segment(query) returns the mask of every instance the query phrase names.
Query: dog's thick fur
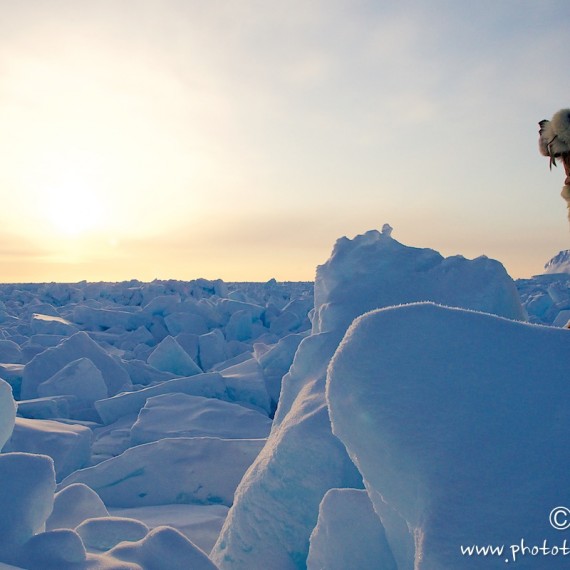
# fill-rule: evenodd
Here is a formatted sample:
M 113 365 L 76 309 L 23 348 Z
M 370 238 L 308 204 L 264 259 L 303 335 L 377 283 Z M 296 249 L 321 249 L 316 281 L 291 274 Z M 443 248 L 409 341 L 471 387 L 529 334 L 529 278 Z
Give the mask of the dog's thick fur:
M 570 222 L 570 109 L 565 108 L 558 111 L 554 114 L 551 120 L 543 120 L 539 122 L 539 150 L 541 154 L 550 158 L 550 167 L 557 166 L 556 159 L 561 159 L 564 166 L 566 177 L 561 194 L 562 198 L 566 201 L 568 209 L 568 217 Z
M 544 156 L 548 156 L 552 159 L 562 157 L 566 154 L 570 154 L 570 109 L 563 109 L 555 113 L 550 121 L 544 120 L 539 122 L 540 129 L 539 132 L 539 150 Z

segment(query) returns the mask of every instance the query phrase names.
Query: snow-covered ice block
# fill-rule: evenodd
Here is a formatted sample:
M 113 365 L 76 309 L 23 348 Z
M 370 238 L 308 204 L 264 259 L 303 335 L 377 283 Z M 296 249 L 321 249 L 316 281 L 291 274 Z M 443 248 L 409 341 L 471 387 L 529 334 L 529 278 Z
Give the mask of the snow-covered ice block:
M 92 431 L 86 427 L 78 425 L 71 425 L 51 420 L 41 420 L 22 418 L 16 418 L 13 433 L 4 447 L 4 451 L 35 453 L 47 455 L 53 459 L 58 480 L 59 480 L 88 463 L 91 453 Z
M 218 309 L 214 299 L 201 298 L 196 302 L 192 310 L 194 310 L 204 318 L 208 324 L 208 329 L 212 330 L 218 327 L 221 327 L 224 320 Z
M 142 522 L 138 520 L 129 518 L 105 516 L 107 517 L 102 517 L 86 519 L 77 526 L 75 530 L 81 538 L 86 548 L 91 551 L 98 551 L 103 552 L 112 548 L 123 541 L 134 542 L 141 540 L 148 534 L 149 528 Z
M 217 307 L 221 314 L 225 316 L 226 323 L 231 315 L 239 311 L 247 312 L 250 316 L 250 321 L 260 320 L 265 308 L 261 306 L 261 305 L 229 299 L 226 298 L 218 300 Z
M 14 397 L 19 399 L 21 389 L 21 385 L 24 367 L 24 365 L 20 364 L 4 363 L 0 363 L 0 378 L 6 381 L 11 386 L 13 391 Z
M 291 311 L 283 311 L 276 317 L 271 320 L 269 330 L 276 335 L 283 336 L 299 328 L 303 321 L 297 314 Z
M 232 340 L 245 341 L 251 338 L 253 333 L 252 324 L 252 316 L 249 310 L 240 310 L 233 313 L 230 317 L 224 331 L 226 339 L 228 341 Z
M 67 335 L 45 334 L 35 334 L 29 337 L 29 344 L 37 346 L 46 348 L 56 346 L 60 342 L 65 339 Z M 25 346 L 25 342 L 23 346 Z
M 373 509 L 372 504 L 365 490 L 349 489 L 331 489 L 325 495 L 320 505 L 317 525 L 311 534 L 309 554 L 307 561 L 307 570 L 346 570 L 350 568 L 361 570 L 398 570 L 394 558 L 387 542 L 383 526 Z
M 564 309 L 570 307 L 570 283 L 566 282 L 561 279 L 557 279 L 549 284 L 547 287 L 547 292 L 551 299 L 556 304 L 558 309 Z
M 1 453 L 0 458 L 0 503 L 2 511 L 0 518 L 0 559 L 4 559 L 3 555 L 12 551 L 26 542 L 36 533 L 41 530 L 52 509 L 56 484 L 53 460 L 48 456 L 23 453 Z
M 108 397 L 108 393 L 107 386 L 101 372 L 89 358 L 84 357 L 73 361 L 66 365 L 51 377 L 40 384 L 37 388 L 38 395 L 42 397 L 62 395 L 73 395 L 77 400 L 78 407 L 87 407 L 92 405 L 97 400 Z
M 211 554 L 212 559 L 221 569 L 242 570 L 267 567 L 279 570 L 296 570 L 304 565 L 309 549 L 309 537 L 317 522 L 320 502 L 326 492 L 333 487 L 362 487 L 361 477 L 350 460 L 343 445 L 332 433 L 324 393 L 327 366 L 340 340 L 338 334 L 322 333 L 305 338 L 299 346 L 291 369 L 283 380 L 283 388 L 273 427 L 267 443 L 243 479 L 236 492 L 235 501 Z
M 46 315 L 42 314 L 34 313 L 30 322 L 31 330 L 34 335 L 39 334 L 43 334 L 69 336 L 76 332 L 77 332 L 77 327 L 67 320 L 57 316 Z
M 175 393 L 160 395 L 148 399 L 131 430 L 131 440 L 133 445 L 155 441 L 168 437 L 216 437 L 228 439 L 262 439 L 267 437 L 271 428 L 271 420 L 265 415 L 239 405 L 210 398 Z
M 107 507 L 134 507 L 178 503 L 223 504 L 228 506 L 232 504 L 235 490 L 243 475 L 264 444 L 264 440 L 245 440 L 210 438 L 172 438 L 132 447 L 120 455 L 97 465 L 74 472 L 61 483 L 62 487 L 78 482 L 86 484 L 97 492 Z
M 133 350 L 137 345 L 142 344 L 153 346 L 155 343 L 154 337 L 145 326 L 141 326 L 132 332 L 127 332 L 120 336 L 117 341 L 117 346 L 124 350 Z
M 124 368 L 84 332 L 78 332 L 65 340 L 55 347 L 49 348 L 36 356 L 25 366 L 23 375 L 21 393 L 23 399 L 29 399 L 37 397 L 37 389 L 40 384 L 48 379 L 66 365 L 82 357 L 89 358 L 100 371 L 105 381 L 109 394 L 113 395 L 122 390 L 126 390 L 132 387 L 129 376 Z
M 135 359 L 123 361 L 123 365 L 130 377 L 133 385 L 140 385 L 145 386 L 156 383 L 162 382 L 173 379 L 177 376 L 171 373 L 158 370 L 141 360 Z
M 12 388 L 8 383 L 1 379 L 0 380 L 0 450 L 2 450 L 4 446 L 11 436 L 14 428 L 16 415 L 16 405 L 12 393 Z
M 310 297 L 293 298 L 283 309 L 282 308 L 283 312 L 289 312 L 297 315 L 302 323 L 309 325 L 308 318 L 309 312 L 313 309 L 314 305 L 314 301 L 312 296 Z
M 181 300 L 180 296 L 176 294 L 177 295 L 159 295 L 153 298 L 147 303 L 144 305 L 142 311 L 144 315 L 153 316 L 165 316 L 180 310 Z
M 198 362 L 199 356 L 199 350 L 198 346 L 199 342 L 199 335 L 191 333 L 183 332 L 175 336 L 177 342 L 182 346 L 182 347 L 191 357 L 195 362 Z
M 194 298 L 201 299 L 204 297 L 208 297 L 215 296 L 221 298 L 226 298 L 228 295 L 228 288 L 226 283 L 222 279 L 211 280 L 200 278 L 191 281 L 190 286 L 189 295 Z
M 54 530 L 62 528 L 73 529 L 87 519 L 92 518 L 109 516 L 109 513 L 100 497 L 89 487 L 81 483 L 75 483 L 64 488 L 55 494 L 52 512 L 46 522 L 46 530 Z
M 147 360 L 148 364 L 159 370 L 186 377 L 201 373 L 202 371 L 198 365 L 194 362 L 190 356 L 178 343 L 172 336 L 167 336 L 157 346 L 150 355 Z
M 568 323 L 570 320 L 570 309 L 566 309 L 559 312 L 556 318 L 553 323 L 553 326 L 558 327 L 565 327 Z
M 198 340 L 199 344 L 199 359 L 201 368 L 206 371 L 210 370 L 215 365 L 226 360 L 228 356 L 227 351 L 226 342 L 223 333 L 218 328 L 209 333 L 200 335 Z
M 135 392 L 126 392 L 107 399 L 100 400 L 95 403 L 95 407 L 104 423 L 109 424 L 128 414 L 138 413 L 144 406 L 148 398 L 162 394 L 175 392 L 214 398 L 227 399 L 226 385 L 219 373 L 204 373 L 188 377 L 177 378 L 144 388 Z
M 344 238 L 337 240 L 331 258 L 324 264 L 318 267 L 315 285 L 315 301 L 316 313 L 313 322 L 313 332 L 320 332 L 342 328 L 346 330 L 355 317 L 373 309 L 418 301 L 433 301 L 447 305 L 477 310 L 524 321 L 524 314 L 515 284 L 499 261 L 482 256 L 470 261 L 459 255 L 445 258 L 434 250 L 409 247 L 398 242 L 389 235 L 375 231 L 370 231 L 351 240 Z
M 169 333 L 165 325 L 163 317 L 156 315 L 149 322 L 145 324 L 146 327 L 152 335 L 154 340 L 154 344 L 157 344 L 170 334 Z
M 86 552 L 83 542 L 78 533 L 70 529 L 59 529 L 35 534 L 22 548 L 16 558 L 16 562 L 23 565 L 27 570 L 63 570 L 79 568 L 85 568 Z
M 142 316 L 139 312 L 135 313 L 126 311 L 94 308 L 83 304 L 75 306 L 72 318 L 73 322 L 84 326 L 91 330 L 105 330 L 116 327 L 129 331 L 134 331 L 139 327 L 144 324 Z
M 568 364 L 570 336 L 567 330 L 525 324 L 480 313 L 422 303 L 374 311 L 355 320 L 330 364 L 327 392 L 333 431 L 343 442 L 361 472 L 376 512 L 381 518 L 399 569 L 472 568 L 474 560 L 461 553 L 461 547 L 492 544 L 521 545 L 521 538 L 527 545 L 558 544 L 562 535 L 549 524 L 549 513 L 557 506 L 567 504 L 570 481 L 570 455 L 553 451 L 551 446 L 570 438 Z M 530 567 L 566 567 L 563 557 L 550 557 Z M 495 562 L 503 568 L 505 556 Z
M 131 436 L 130 432 L 133 425 L 137 418 L 138 412 L 122 416 L 118 419 L 108 425 L 100 427 L 94 429 L 94 441 L 92 447 L 92 452 L 90 465 L 94 465 L 112 457 L 118 456 L 131 446 Z
M 21 352 L 20 347 L 17 343 L 11 340 L 4 339 L 0 339 L 0 362 L 5 363 L 10 363 L 14 364 L 21 363 L 22 356 Z
M 70 408 L 75 404 L 75 396 L 64 395 L 55 396 L 36 398 L 28 400 L 21 400 L 17 402 L 17 412 L 18 416 L 31 419 L 61 419 L 70 417 Z
M 212 371 L 221 372 L 235 365 L 240 364 L 250 359 L 254 356 L 249 346 L 247 350 L 238 354 L 235 356 L 217 364 L 212 368 Z
M 29 344 L 31 343 L 24 343 L 21 345 L 22 357 L 22 362 L 27 363 L 33 359 L 36 356 L 45 350 L 45 347 Z
M 111 509 L 111 514 L 115 516 L 134 518 L 143 522 L 150 528 L 155 528 L 159 526 L 170 526 L 177 529 L 203 551 L 209 553 L 216 541 L 228 512 L 228 506 L 221 505 L 171 504 L 136 508 Z
M 301 341 L 307 335 L 299 334 L 290 334 L 281 339 L 277 344 L 271 347 L 258 358 L 259 363 L 262 368 L 267 390 L 272 402 L 272 406 L 276 407 L 281 390 L 281 384 L 283 376 L 287 373 L 293 361 L 294 356 Z
M 61 316 L 57 308 L 51 303 L 47 302 L 43 302 L 37 298 L 37 292 L 32 294 L 33 300 L 26 302 L 19 312 L 20 316 L 31 318 L 34 314 L 38 314 L 47 316 L 56 317 Z
M 319 505 L 323 496 L 329 488 L 343 486 L 357 487 L 362 485 L 360 476 L 349 459 L 341 442 L 332 435 L 327 411 L 324 405 L 324 382 L 327 359 L 322 356 L 327 352 L 322 343 L 309 343 L 309 349 L 305 350 L 299 373 L 310 379 L 287 416 L 274 424 L 267 443 L 243 479 L 236 491 L 234 506 L 229 513 L 219 538 L 211 553 L 211 557 L 220 568 L 247 570 L 252 568 L 297 569 L 304 566 L 308 551 L 310 534 L 317 522 Z M 336 343 L 334 339 L 328 351 L 332 357 Z
M 45 304 L 51 304 L 60 306 L 72 301 L 76 301 L 82 298 L 81 294 L 79 291 L 69 284 L 57 283 L 52 282 L 39 285 L 36 290 L 38 300 Z M 53 306 L 51 308 L 55 310 Z
M 185 311 L 187 312 L 177 312 L 170 314 L 163 319 L 170 334 L 174 336 L 183 333 L 189 333 L 199 335 L 209 333 L 208 321 L 201 315 L 194 312 Z
M 145 570 L 190 570 L 218 570 L 205 553 L 198 548 L 178 531 L 169 527 L 158 527 L 150 532 L 144 539 L 135 543 L 123 543 L 110 550 L 109 554 L 118 559 L 137 563 Z
M 250 404 L 268 413 L 272 410 L 269 395 L 266 387 L 262 369 L 258 362 L 255 358 L 251 358 L 243 362 L 224 369 L 221 373 L 227 388 L 227 393 L 230 400 Z
M 534 318 L 540 322 L 548 322 L 548 316 L 551 311 L 556 311 L 556 308 L 552 299 L 545 291 L 537 291 L 536 292 L 530 293 L 525 300 L 521 292 L 521 299 L 525 308 L 529 314 L 529 318 Z
M 284 379 L 284 392 L 290 391 L 293 396 L 282 396 L 272 431 L 267 443 L 237 489 L 234 503 L 211 555 L 220 568 L 243 569 L 266 567 L 278 569 L 296 569 L 305 564 L 309 546 L 309 537 L 317 522 L 319 505 L 327 490 L 334 487 L 362 487 L 361 478 L 338 439 L 333 436 L 324 400 L 324 387 L 327 364 L 339 341 L 331 334 L 319 334 L 305 339 L 300 345 L 288 380 Z M 283 401 L 289 413 L 279 414 Z

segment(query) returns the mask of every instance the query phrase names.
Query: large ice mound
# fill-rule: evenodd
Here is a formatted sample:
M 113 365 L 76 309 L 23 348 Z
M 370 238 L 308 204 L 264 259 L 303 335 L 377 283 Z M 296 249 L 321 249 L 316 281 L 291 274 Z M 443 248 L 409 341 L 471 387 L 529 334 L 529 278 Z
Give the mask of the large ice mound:
M 400 570 L 473 568 L 474 560 L 460 551 L 463 545 L 505 545 L 505 556 L 478 561 L 492 567 L 504 567 L 510 545 L 559 544 L 563 536 L 549 524 L 549 512 L 557 506 L 569 504 L 570 456 L 557 445 L 570 437 L 570 388 L 567 356 L 570 352 L 570 334 L 564 330 L 520 323 L 485 314 L 423 303 L 374 311 L 357 319 L 347 332 L 328 369 L 327 395 L 333 431 L 344 443 L 362 474 L 371 500 L 384 525 L 391 548 Z M 567 567 L 564 557 L 533 558 L 520 556 L 517 562 L 524 568 Z
M 315 301 L 316 317 L 313 321 L 313 332 L 346 329 L 355 317 L 375 308 L 384 307 L 417 301 L 432 301 L 486 312 L 514 319 L 524 320 L 524 314 L 515 284 L 499 261 L 482 256 L 471 261 L 461 256 L 443 257 L 432 249 L 405 246 L 391 237 L 391 233 L 382 233 L 372 230 L 351 240 L 344 238 L 337 240 L 330 259 L 318 268 L 315 284 Z
M 562 250 L 545 264 L 545 274 L 570 273 L 570 250 Z
M 311 533 L 317 522 L 320 503 L 325 493 L 332 487 L 360 487 L 362 481 L 338 440 L 332 433 L 324 392 L 327 366 L 346 330 L 354 318 L 372 309 L 409 302 L 429 300 L 483 311 L 514 319 L 524 319 L 524 313 L 514 283 L 499 262 L 483 257 L 471 261 L 459 256 L 447 258 L 432 250 L 405 246 L 392 238 L 391 227 L 382 232 L 371 231 L 351 239 L 338 239 L 329 261 L 317 268 L 312 334 L 301 342 L 289 372 L 283 378 L 282 389 L 272 431 L 266 445 L 245 476 L 236 492 L 235 502 L 211 555 L 220 568 L 234 570 L 266 567 L 278 570 L 305 568 Z

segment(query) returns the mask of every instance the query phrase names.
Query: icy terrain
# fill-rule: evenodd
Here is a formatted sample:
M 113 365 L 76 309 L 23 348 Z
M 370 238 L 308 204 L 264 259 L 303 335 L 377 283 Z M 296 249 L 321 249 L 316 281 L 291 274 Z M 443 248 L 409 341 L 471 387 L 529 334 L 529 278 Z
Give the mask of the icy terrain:
M 0 563 L 40 570 L 144 568 L 160 570 L 216 568 L 207 556 L 216 540 L 234 496 L 235 489 L 268 438 L 284 375 L 291 365 L 298 344 L 310 333 L 309 313 L 313 306 L 313 283 L 228 283 L 200 280 L 190 282 L 42 284 L 0 285 L 0 460 L 1 496 Z
M 34 570 L 127 569 L 169 570 L 182 569 L 447 569 L 504 565 L 505 559 L 463 557 L 460 546 L 557 539 L 547 517 L 552 507 L 567 504 L 569 465 L 561 443 L 568 438 L 566 368 L 570 334 L 562 328 L 570 317 L 569 253 L 563 251 L 547 265 L 546 274 L 514 283 L 500 263 L 482 256 L 472 261 L 398 243 L 388 227 L 337 241 L 329 261 L 318 267 L 315 283 L 227 283 L 207 280 L 106 283 L 0 285 L 0 549 L 0 566 Z M 518 567 L 544 568 L 544 558 L 518 557 Z M 548 565 L 565 565 L 561 557 L 547 560 Z M 472 513 L 469 522 L 460 520 L 464 511 Z
M 517 284 L 523 304 L 527 311 L 530 322 L 545 324 L 552 324 L 559 327 L 565 326 L 570 320 L 570 249 L 560 252 L 546 263 L 544 274 L 537 275 L 529 279 L 518 279 Z

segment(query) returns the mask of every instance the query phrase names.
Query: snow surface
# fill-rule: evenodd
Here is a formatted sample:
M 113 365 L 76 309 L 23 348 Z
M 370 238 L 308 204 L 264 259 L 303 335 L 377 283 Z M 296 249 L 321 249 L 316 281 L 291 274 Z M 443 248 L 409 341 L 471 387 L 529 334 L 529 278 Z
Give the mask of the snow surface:
M 169 527 L 159 527 L 154 529 L 144 538 L 137 542 L 124 542 L 109 551 L 110 555 L 119 559 L 137 563 L 146 570 L 165 570 L 167 564 L 168 570 L 216 570 L 216 566 L 209 560 L 208 556 L 178 531 Z
M 77 400 L 77 406 L 82 407 L 87 407 L 94 404 L 95 401 L 108 397 L 108 390 L 104 379 L 100 371 L 89 358 L 79 358 L 66 365 L 51 377 L 40 384 L 37 388 L 38 395 L 41 397 L 63 395 L 73 395 Z
M 311 534 L 307 570 L 345 570 L 349 568 L 357 568 L 361 570 L 398 570 L 386 538 L 383 526 L 375 512 L 366 491 L 353 489 L 331 489 L 325 495 L 320 505 L 317 525 Z
M 263 439 L 267 437 L 271 428 L 271 421 L 266 415 L 239 405 L 214 399 L 177 393 L 149 398 L 130 431 L 132 444 L 136 445 L 173 437 L 213 437 L 233 439 Z
M 135 542 L 144 539 L 149 531 L 148 527 L 140 521 L 135 519 L 106 515 L 108 516 L 90 518 L 83 521 L 74 529 L 82 540 L 84 547 L 88 550 L 96 552 L 104 552 L 112 548 L 123 541 Z
M 226 387 L 220 374 L 216 373 L 206 373 L 188 377 L 176 378 L 146 387 L 136 391 L 123 392 L 111 398 L 97 401 L 94 406 L 105 424 L 112 423 L 129 414 L 139 413 L 149 398 L 167 393 L 181 393 L 221 399 L 226 397 Z
M 22 564 L 26 569 L 39 570 L 55 569 L 68 567 L 72 568 L 78 565 L 84 565 L 87 561 L 87 553 L 82 540 L 76 531 L 69 529 L 60 529 L 52 531 L 39 533 L 32 537 L 25 545 L 25 550 L 17 556 L 18 564 Z
M 85 520 L 92 518 L 108 516 L 109 514 L 101 498 L 89 487 L 81 483 L 77 483 L 68 486 L 55 494 L 54 499 L 53 509 L 49 517 L 46 522 L 46 530 L 54 530 L 62 528 L 75 528 Z
M 56 421 L 20 418 L 16 418 L 13 434 L 4 447 L 4 451 L 36 453 L 47 455 L 53 459 L 57 479 L 60 480 L 72 472 L 85 466 L 91 457 L 92 432 L 89 428 L 79 425 L 71 425 Z
M 84 483 L 97 492 L 108 507 L 135 507 L 170 504 L 194 503 L 199 504 L 223 504 L 229 507 L 233 502 L 234 492 L 243 475 L 263 446 L 265 439 L 224 439 L 207 437 L 181 438 L 164 439 L 130 448 L 120 455 L 88 468 L 77 470 L 62 481 L 61 488 L 74 483 Z
M 118 508 L 109 509 L 112 515 L 121 517 L 134 518 L 143 522 L 151 529 L 161 526 L 170 526 L 176 528 L 204 552 L 209 553 L 216 541 L 228 512 L 228 507 L 220 505 L 174 504 L 122 509 Z

